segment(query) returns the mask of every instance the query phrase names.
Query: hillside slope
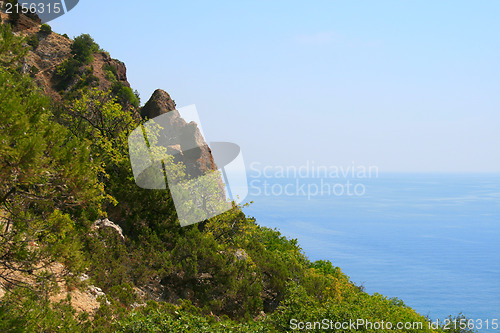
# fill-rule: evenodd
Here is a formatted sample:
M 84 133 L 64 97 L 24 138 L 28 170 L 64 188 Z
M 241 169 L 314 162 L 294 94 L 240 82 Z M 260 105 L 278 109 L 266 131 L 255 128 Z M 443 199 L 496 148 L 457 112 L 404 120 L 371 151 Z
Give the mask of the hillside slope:
M 0 332 L 284 332 L 300 328 L 307 322 L 319 322 L 310 331 L 334 330 L 345 332 L 363 331 L 370 332 L 390 331 L 419 332 L 444 331 L 442 327 L 431 328 L 426 318 L 405 305 L 401 300 L 366 293 L 329 261 L 309 261 L 295 240 L 284 238 L 278 231 L 257 225 L 255 219 L 244 215 L 238 206 L 204 222 L 181 229 L 170 193 L 164 190 L 144 190 L 135 185 L 128 155 L 127 135 L 143 121 L 139 105 L 126 80 L 125 66 L 102 51 L 88 35 L 77 36 L 73 41 L 55 33 L 41 32 L 38 25 L 15 35 L 7 24 L 1 24 L 0 29 L 0 221 L 2 237 L 0 241 L 0 283 L 5 293 L 0 304 Z M 100 307 L 80 307 L 77 312 L 71 298 L 90 292 Z M 152 97 L 156 104 L 169 108 L 176 105 L 166 93 L 158 92 Z M 197 167 L 215 168 L 208 149 L 204 154 Z M 374 324 L 389 323 L 406 323 L 402 329 L 375 329 Z M 342 327 L 342 323 L 357 322 L 360 318 L 373 324 L 363 325 Z M 186 166 L 178 165 L 178 173 L 190 172 Z M 152 112 L 150 103 L 144 111 Z

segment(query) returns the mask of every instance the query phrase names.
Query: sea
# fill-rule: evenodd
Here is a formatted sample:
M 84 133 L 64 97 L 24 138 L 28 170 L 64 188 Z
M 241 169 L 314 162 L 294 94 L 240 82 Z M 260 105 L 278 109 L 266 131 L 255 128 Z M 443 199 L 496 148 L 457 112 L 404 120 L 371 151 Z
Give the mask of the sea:
M 388 297 L 397 297 L 421 314 L 429 316 L 433 321 L 461 313 L 475 321 L 478 332 L 500 332 L 500 174 L 402 173 L 381 173 L 360 175 L 306 175 L 270 172 L 248 172 L 249 194 L 244 202 L 253 202 L 243 209 L 247 215 L 255 217 L 260 225 L 278 229 L 285 236 L 297 239 L 309 260 L 329 260 L 369 293 L 378 293 Z

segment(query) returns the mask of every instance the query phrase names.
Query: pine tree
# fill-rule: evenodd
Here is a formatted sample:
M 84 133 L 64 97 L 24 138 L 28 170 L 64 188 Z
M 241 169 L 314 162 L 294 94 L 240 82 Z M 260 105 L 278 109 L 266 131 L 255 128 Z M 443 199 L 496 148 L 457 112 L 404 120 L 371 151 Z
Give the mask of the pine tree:
M 23 284 L 21 273 L 43 280 L 48 280 L 47 270 L 56 260 L 69 269 L 73 267 L 78 270 L 82 263 L 79 251 L 76 229 L 83 213 L 92 215 L 92 209 L 96 210 L 102 198 L 102 193 L 97 185 L 96 169 L 91 164 L 88 147 L 78 139 L 71 137 L 68 130 L 53 120 L 50 100 L 41 94 L 30 78 L 19 74 L 10 67 L 15 63 L 13 59 L 20 60 L 25 51 L 20 48 L 21 38 L 13 36 L 8 27 L 1 26 L 0 56 L 4 61 L 0 70 L 0 249 L 0 283 L 7 287 Z

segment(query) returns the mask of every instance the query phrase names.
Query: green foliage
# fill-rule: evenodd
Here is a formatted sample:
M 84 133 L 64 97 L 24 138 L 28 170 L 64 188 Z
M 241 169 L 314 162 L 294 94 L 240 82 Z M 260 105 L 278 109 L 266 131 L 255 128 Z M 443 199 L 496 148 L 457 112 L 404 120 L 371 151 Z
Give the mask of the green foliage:
M 37 49 L 39 45 L 39 40 L 36 34 L 32 34 L 26 38 L 27 44 L 31 46 L 33 50 Z
M 139 107 L 140 103 L 140 101 L 138 97 L 134 93 L 130 87 L 128 87 L 121 82 L 116 81 L 118 82 L 113 83 L 111 90 L 111 91 L 117 98 L 120 103 L 125 104 L 129 104 L 135 107 Z
M 51 29 L 50 25 L 46 24 L 42 24 L 39 31 L 40 33 L 48 35 L 48 34 L 52 33 L 52 29 Z
M 60 92 L 66 91 L 65 98 L 70 99 L 77 98 L 82 92 L 82 91 L 99 85 L 99 78 L 94 75 L 92 66 L 88 66 L 93 60 L 94 53 L 101 51 L 99 47 L 88 34 L 82 34 L 74 39 L 71 48 L 72 58 L 66 60 L 57 67 L 56 75 L 59 80 L 55 88 Z M 112 83 L 111 88 L 111 93 L 121 105 L 126 106 L 139 107 L 140 103 L 139 96 L 132 91 L 132 89 L 117 79 L 117 70 L 115 66 L 108 64 L 104 64 L 102 68 L 107 79 Z M 67 90 L 71 84 L 71 89 Z
M 71 53 L 73 57 L 66 60 L 57 67 L 56 76 L 60 79 L 55 88 L 59 91 L 63 91 L 67 89 L 70 84 L 74 84 L 67 98 L 74 97 L 79 91 L 88 87 L 96 86 L 99 84 L 99 80 L 93 73 L 92 67 L 86 66 L 93 61 L 93 54 L 99 50 L 99 46 L 94 41 L 88 34 L 83 34 L 75 38 L 71 46 Z
M 26 289 L 16 289 L 4 297 L 0 303 L 0 331 L 3 332 L 61 332 L 74 333 L 83 332 L 82 327 L 83 321 L 75 315 L 75 311 L 71 306 L 68 298 L 59 302 L 51 302 L 46 296 L 42 297 L 38 294 Z
M 73 55 L 74 59 L 78 61 L 83 64 L 90 64 L 93 60 L 93 54 L 99 51 L 99 46 L 89 34 L 83 34 L 75 38 L 71 46 L 71 52 Z
M 125 284 L 117 285 L 113 286 L 110 290 L 108 294 L 109 296 L 119 300 L 120 303 L 126 306 L 129 306 L 136 301 L 137 301 L 137 295 L 136 295 L 132 285 L 128 283 L 123 283 Z
M 24 41 L 23 38 L 13 35 L 10 25 L 2 24 L 0 26 L 0 67 L 6 70 L 19 70 L 20 65 L 20 61 L 24 58 L 28 51 L 26 47 L 23 46 Z
M 110 165 L 122 164 L 128 161 L 128 135 L 139 123 L 132 117 L 131 113 L 123 110 L 120 104 L 107 93 L 94 89 L 92 89 L 87 92 L 83 93 L 79 99 L 75 100 L 69 109 L 64 113 L 59 115 L 61 120 L 72 132 L 78 138 L 87 142 L 95 153 L 94 157 L 103 157 L 103 162 Z
M 110 64 L 103 64 L 102 68 L 106 75 L 106 77 L 112 84 L 111 89 L 111 93 L 116 97 L 118 102 L 123 105 L 131 105 L 137 108 L 140 104 L 140 99 L 138 93 L 132 91 L 132 89 L 121 82 L 117 78 L 117 68 Z
M 103 71 L 107 74 L 107 77 L 111 82 L 115 82 L 117 79 L 117 68 L 114 66 L 110 64 L 104 64 L 102 67 Z
M 317 260 L 319 261 L 312 262 L 310 266 L 310 267 L 315 269 L 319 271 L 324 275 L 330 275 L 335 277 L 340 275 L 341 273 L 340 268 L 338 267 L 333 266 L 333 264 L 329 261 L 321 260 Z
M 252 332 L 278 332 L 269 325 L 260 321 L 253 321 L 239 323 L 228 319 L 221 319 L 214 316 L 207 316 L 202 314 L 194 307 L 188 301 L 179 306 L 174 306 L 162 304 L 158 305 L 151 303 L 130 313 L 124 318 L 116 323 L 116 331 L 126 333 L 153 332 L 179 332 L 194 333 L 217 332 L 239 332 L 243 333 Z

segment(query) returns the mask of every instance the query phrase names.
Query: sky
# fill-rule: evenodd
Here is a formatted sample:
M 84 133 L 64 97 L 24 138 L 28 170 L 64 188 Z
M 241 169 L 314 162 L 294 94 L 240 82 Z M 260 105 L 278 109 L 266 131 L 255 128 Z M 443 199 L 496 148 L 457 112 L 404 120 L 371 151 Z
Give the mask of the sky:
M 313 163 L 318 166 L 377 166 L 381 172 L 500 172 L 500 26 L 498 1 L 252 1 L 146 1 L 147 5 L 136 1 L 109 1 L 82 0 L 73 10 L 49 23 L 54 31 L 74 37 L 88 32 L 101 47 L 126 64 L 129 83 L 140 93 L 143 104 L 158 87 L 168 92 L 179 106 L 196 105 L 207 141 L 229 141 L 240 145 L 246 164 L 285 166 Z

